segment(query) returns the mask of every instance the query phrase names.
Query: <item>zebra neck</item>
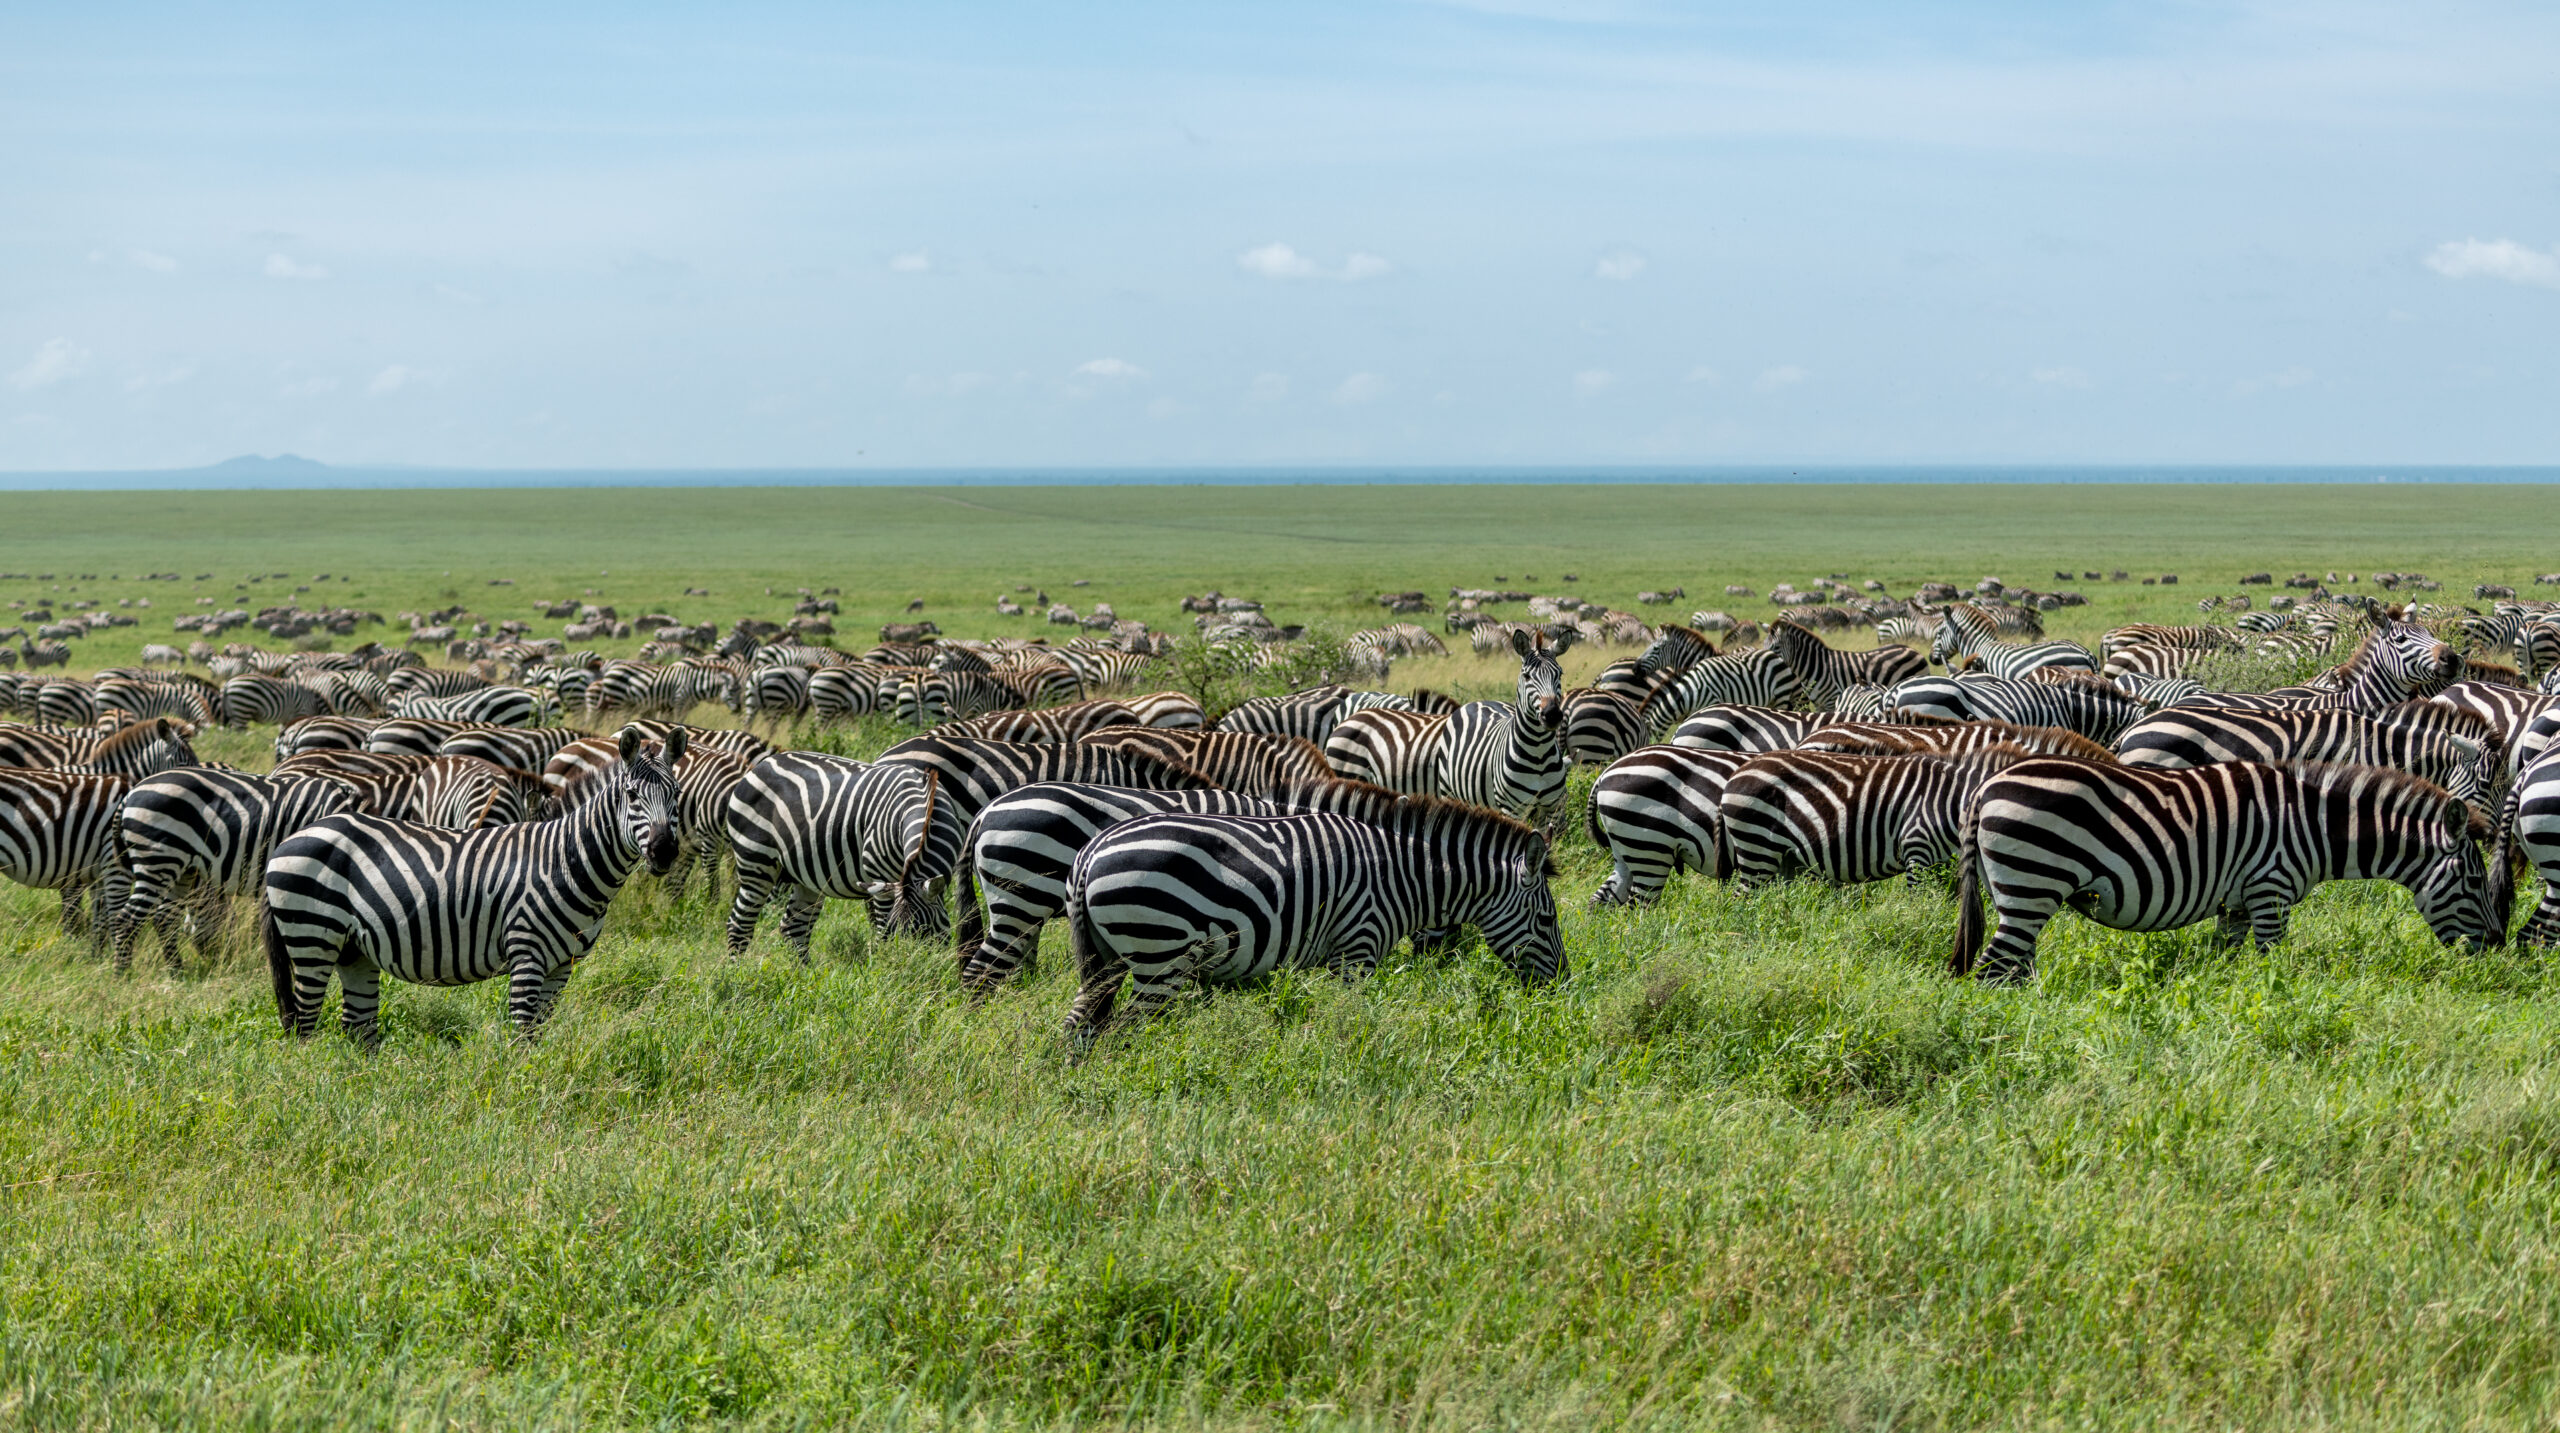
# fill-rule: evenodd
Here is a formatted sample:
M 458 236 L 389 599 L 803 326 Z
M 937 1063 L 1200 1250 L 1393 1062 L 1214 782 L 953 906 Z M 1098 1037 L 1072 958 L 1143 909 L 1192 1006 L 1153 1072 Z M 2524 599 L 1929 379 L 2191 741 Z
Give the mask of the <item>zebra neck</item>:
M 592 872 L 608 895 L 626 881 L 642 854 L 621 829 L 618 812 L 620 790 L 610 787 L 558 820 L 582 868 Z

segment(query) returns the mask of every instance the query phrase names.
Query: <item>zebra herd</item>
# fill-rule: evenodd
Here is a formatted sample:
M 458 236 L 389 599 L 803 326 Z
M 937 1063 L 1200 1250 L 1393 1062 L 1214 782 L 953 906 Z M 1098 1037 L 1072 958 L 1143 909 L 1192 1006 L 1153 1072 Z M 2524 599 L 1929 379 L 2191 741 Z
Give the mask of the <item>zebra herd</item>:
M 1078 981 L 1062 1023 L 1078 1045 L 1195 985 L 1244 981 L 1283 966 L 1369 972 L 1403 941 L 1430 949 L 1471 926 L 1523 982 L 1552 982 L 1569 970 L 1552 891 L 1573 766 L 1598 768 L 1580 825 L 1609 862 L 1595 906 L 1644 906 L 1685 868 L 1747 891 L 1800 874 L 1847 886 L 1956 866 L 1952 969 L 2000 981 L 2030 978 L 2040 931 L 2064 905 L 2120 930 L 2164 930 L 2213 917 L 2226 935 L 2279 939 L 2288 909 L 2326 879 L 2394 880 L 2444 941 L 2504 942 L 2517 866 L 2530 862 L 2544 886 L 2523 938 L 2560 942 L 2560 698 L 2488 678 L 2435 626 L 2394 611 L 2345 609 L 2346 659 L 2306 684 L 2257 694 L 2209 690 L 2196 657 L 2234 649 L 2231 629 L 2131 626 L 2083 649 L 1990 606 L 1959 601 L 1916 615 L 1903 643 L 1852 651 L 1783 616 L 1756 646 L 1673 624 L 1578 688 L 1565 682 L 1566 633 L 1509 625 L 1497 645 L 1517 666 L 1510 699 L 1467 702 L 1325 684 L 1210 712 L 1188 693 L 1140 690 L 1152 658 L 1104 646 L 919 641 L 852 656 L 785 641 L 742 656 L 618 662 L 536 648 L 449 671 L 400 655 L 325 661 L 244 659 L 217 684 L 125 671 L 71 687 L 21 677 L 12 705 L 72 721 L 0 723 L 0 875 L 62 894 L 64 920 L 128 967 L 147 928 L 172 964 L 216 937 L 229 901 L 254 902 L 283 1026 L 310 1034 L 334 977 L 347 1034 L 376 1040 L 380 978 L 455 985 L 506 976 L 514 1026 L 538 1030 L 622 887 L 644 868 L 680 896 L 694 867 L 733 870 L 724 939 L 743 954 L 769 911 L 802 961 L 828 900 L 859 900 L 874 931 L 952 941 L 957 988 L 981 1000 L 1022 977 L 1050 920 L 1063 921 Z M 868 760 L 773 744 L 796 724 L 871 712 L 921 729 Z M 199 761 L 191 743 L 206 725 L 275 725 L 275 769 L 261 776 Z M 2450 635 L 2529 649 L 2534 621 Z M 749 730 L 685 726 L 705 703 L 725 704 Z

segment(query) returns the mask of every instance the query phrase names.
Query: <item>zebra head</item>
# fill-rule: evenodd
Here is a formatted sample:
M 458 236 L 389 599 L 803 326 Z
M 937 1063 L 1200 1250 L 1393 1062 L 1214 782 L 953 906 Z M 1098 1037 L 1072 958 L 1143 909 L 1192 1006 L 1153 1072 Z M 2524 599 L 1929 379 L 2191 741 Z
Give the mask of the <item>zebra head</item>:
M 2462 675 L 2462 658 L 2447 644 L 2417 623 L 2392 623 L 2376 635 L 2373 655 L 2381 668 L 2395 678 L 2408 697 L 2422 697 L 2434 694 Z
M 2304 764 L 2296 770 L 2330 810 L 2325 822 L 2333 839 L 2348 846 L 2349 863 L 2332 871 L 2343 878 L 2392 879 L 2410 890 L 2419 912 L 2437 938 L 2448 945 L 2468 939 L 2482 946 L 2503 943 L 2503 903 L 2498 899 L 2478 842 L 2488 830 L 2469 803 L 2432 783 L 2389 768 Z
M 1521 662 L 1517 691 L 1518 706 L 1524 717 L 1531 717 L 1541 727 L 1552 726 L 1561 719 L 1563 696 L 1563 673 L 1556 654 L 1561 650 L 1545 634 L 1516 629 L 1512 632 L 1512 645 Z
M 674 773 L 686 750 L 687 730 L 679 724 L 668 730 L 662 750 L 651 752 L 641 731 L 627 725 L 618 735 L 619 764 L 607 799 L 617 808 L 618 826 L 632 849 L 646 858 L 653 875 L 664 876 L 673 866 L 681 848 L 676 816 L 681 802 Z
M 1475 908 L 1462 917 L 1477 926 L 1489 948 L 1498 953 L 1524 983 L 1538 984 L 1564 977 L 1568 966 L 1550 882 L 1557 872 L 1548 841 L 1529 828 L 1504 820 L 1507 828 L 1486 855 L 1490 858 L 1483 888 L 1476 892 Z

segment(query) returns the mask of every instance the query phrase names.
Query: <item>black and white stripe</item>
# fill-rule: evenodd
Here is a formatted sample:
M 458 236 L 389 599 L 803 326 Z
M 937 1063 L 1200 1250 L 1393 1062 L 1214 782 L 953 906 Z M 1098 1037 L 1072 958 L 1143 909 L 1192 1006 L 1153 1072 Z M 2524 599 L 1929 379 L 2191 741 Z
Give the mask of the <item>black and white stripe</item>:
M 1348 716 L 1326 742 L 1325 757 L 1338 775 L 1405 793 L 1437 795 L 1468 804 L 1486 806 L 1546 830 L 1562 812 L 1566 791 L 1567 755 L 1563 745 L 1562 674 L 1554 649 L 1542 633 L 1514 632 L 1511 645 L 1520 662 L 1516 703 L 1470 702 L 1446 717 L 1376 709 Z
M 1296 737 L 1323 746 L 1337 726 L 1352 713 L 1365 710 L 1413 710 L 1411 700 L 1398 694 L 1360 690 L 1331 684 L 1284 695 L 1248 699 L 1228 711 L 1215 724 L 1215 730 Z
M 1928 664 L 1917 652 L 1894 643 L 1868 650 L 1851 652 L 1834 649 L 1814 633 L 1792 621 L 1781 619 L 1770 626 L 1770 646 L 1796 671 L 1801 702 L 1818 710 L 1831 708 L 1846 688 L 1869 686 L 1886 686 L 1928 675 Z
M 2065 727 L 2106 745 L 2149 711 L 2138 699 L 2091 675 L 2078 680 L 2041 680 L 1994 677 L 1926 678 L 1901 684 L 1893 692 L 1896 714 L 1949 720 L 1995 720 L 2023 726 Z
M 1982 672 L 1994 677 L 2018 677 L 2049 667 L 2081 668 L 2094 672 L 2099 664 L 2096 656 L 2074 642 L 2056 640 L 2029 645 L 2013 645 L 1997 640 L 1998 621 L 1972 603 L 1960 603 L 1949 608 L 1932 641 L 1931 660 L 1945 666 L 1962 656 L 1973 658 Z
M 1592 842 L 1611 857 L 1612 871 L 1592 897 L 1595 905 L 1647 904 L 1658 898 L 1672 872 L 1683 868 L 1723 877 L 1718 808 L 1727 778 L 1755 756 L 1752 752 L 1661 745 L 1639 748 L 1611 765 L 1595 782 L 1587 816 Z
M 1986 777 L 2028 757 L 2016 747 L 2004 745 L 1960 755 L 1857 755 L 1803 750 L 1755 755 L 1727 777 L 1717 810 L 1726 866 L 1737 894 L 1803 872 L 1836 885 L 1862 884 L 1903 874 L 1913 883 L 1955 851 L 1970 798 Z
M 195 768 L 169 771 L 135 784 L 124 798 L 117 828 L 121 855 L 132 880 L 113 933 L 117 968 L 128 966 L 143 923 L 156 923 L 169 967 L 180 968 L 173 917 L 183 901 L 199 952 L 207 948 L 209 933 L 219 929 L 229 897 L 262 897 L 264 869 L 273 847 L 282 838 L 325 817 L 360 809 L 355 786 L 324 774 L 275 779 L 239 772 Z
M 1570 763 L 1604 767 L 1647 742 L 1649 734 L 1644 725 L 1641 700 L 1621 692 L 1588 687 L 1570 690 L 1564 695 L 1564 744 Z
M 126 894 L 130 879 L 114 848 L 115 825 L 129 784 L 124 777 L 81 772 L 0 768 L 0 875 L 25 886 L 60 892 L 64 934 L 79 934 L 83 928 L 80 903 L 84 895 L 95 895 L 85 928 L 94 947 L 104 948 Z
M 1792 707 L 1800 701 L 1803 692 L 1795 668 L 1778 650 L 1771 646 L 1740 656 L 1724 656 L 1702 659 L 1682 671 L 1647 699 L 1642 713 L 1649 733 L 1659 740 L 1688 718 L 1710 706 Z
M 397 716 L 485 725 L 524 727 L 540 725 L 546 713 L 543 694 L 523 687 L 487 686 L 447 696 L 411 695 L 399 699 L 395 709 Z
M 380 974 L 420 984 L 460 985 L 508 974 L 510 1015 L 519 1033 L 531 1035 L 548 1016 L 575 962 L 591 949 L 613 896 L 644 858 L 663 873 L 677 855 L 675 781 L 662 759 L 643 750 L 637 732 L 622 737 L 623 762 L 595 800 L 557 820 L 485 831 L 454 832 L 366 815 L 333 815 L 279 843 L 264 876 L 268 907 L 263 929 L 280 1019 L 297 1036 L 312 1033 L 333 971 L 341 982 L 343 1028 L 362 1045 L 375 1043 Z M 682 732 L 670 737 L 664 757 L 682 760 Z
M 1083 740 L 1085 746 L 1136 755 L 1192 772 L 1219 788 L 1259 797 L 1287 784 L 1334 779 L 1323 752 L 1310 743 L 1296 738 L 1243 733 L 1113 727 L 1096 731 Z
M 220 705 L 223 725 L 236 729 L 254 725 L 284 725 L 310 717 L 339 714 L 320 692 L 295 680 L 260 674 L 246 674 L 229 678 L 221 688 Z
M 1429 797 L 1407 797 L 1374 821 L 1324 814 L 1259 817 L 1191 815 L 1149 816 L 1110 828 L 1084 849 L 1072 870 L 1066 913 L 1081 986 L 1065 1022 L 1071 1040 L 1088 1044 L 1108 1026 L 1124 978 L 1134 978 L 1128 1016 L 1143 1019 L 1191 983 L 1235 983 L 1284 966 L 1326 968 L 1347 976 L 1373 971 L 1398 941 L 1423 930 L 1473 924 L 1522 979 L 1539 983 L 1565 975 L 1566 960 L 1548 881 L 1553 869 L 1542 834 L 1500 813 Z
M 1832 724 L 1835 718 L 1822 714 L 1747 705 L 1720 705 L 1701 711 L 1681 722 L 1667 744 L 1700 751 L 1761 752 L 1793 748 L 1814 730 Z
M 2022 981 L 2033 975 L 2037 939 L 2064 905 L 2113 930 L 2166 931 L 2216 917 L 2225 938 L 2251 934 L 2264 944 L 2282 940 L 2290 908 L 2325 879 L 2383 879 L 2410 888 L 2422 916 L 2440 940 L 2493 940 L 2491 894 L 2466 805 L 2431 783 L 2383 768 L 2234 762 L 2167 772 L 2038 757 L 1988 779 L 1975 797 L 1959 852 L 1959 923 L 1951 969 L 1993 980 Z M 1986 885 L 1998 929 L 1986 953 L 1980 889 Z
M 2468 803 L 2485 804 L 2503 772 L 2503 739 L 2480 717 L 2425 701 L 2391 707 L 2375 718 L 2337 709 L 2278 711 L 2208 708 L 2173 708 L 2150 716 L 2125 731 L 2113 745 L 2124 765 L 2173 771 L 2235 760 L 2275 764 L 2300 761 L 2390 767 L 2427 780 Z

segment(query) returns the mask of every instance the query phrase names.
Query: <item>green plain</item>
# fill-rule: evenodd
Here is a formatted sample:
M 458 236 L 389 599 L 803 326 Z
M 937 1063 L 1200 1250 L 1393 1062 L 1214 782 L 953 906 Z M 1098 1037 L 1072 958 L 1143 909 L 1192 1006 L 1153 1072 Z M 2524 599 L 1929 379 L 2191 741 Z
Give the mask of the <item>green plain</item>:
M 2560 986 L 2541 952 L 2436 947 L 2397 887 L 2324 887 L 2270 952 L 2056 921 L 2035 987 L 1985 990 L 1942 974 L 1954 922 L 1944 888 L 1783 886 L 1740 900 L 1688 875 L 1652 910 L 1590 913 L 1603 865 L 1576 822 L 1559 851 L 1571 979 L 1527 992 L 1480 950 L 1355 984 L 1299 975 L 1191 1000 L 1075 1064 L 1057 1035 L 1070 981 L 1054 929 L 1038 974 L 981 1008 L 960 1001 L 947 947 L 871 938 L 853 909 L 832 907 L 805 969 L 767 931 L 744 962 L 724 958 L 716 906 L 634 885 L 537 1045 L 504 1034 L 502 990 L 390 987 L 381 1053 L 285 1039 L 250 954 L 118 977 L 58 931 L 52 898 L 12 887 L 0 902 L 0 1425 L 30 1427 L 2034 1427 L 2545 1426 L 2560 1400 Z M 81 667 L 123 660 L 202 593 L 231 606 L 247 573 L 353 574 L 331 597 L 387 611 L 465 600 L 493 618 L 592 586 L 626 613 L 782 616 L 796 587 L 842 586 L 847 646 L 916 597 L 955 636 L 1038 629 L 990 609 L 1018 581 L 1175 628 L 1174 596 L 1211 587 L 1267 600 L 1277 619 L 1369 624 L 1373 591 L 1507 583 L 1627 605 L 1638 588 L 1685 584 L 1693 606 L 1768 615 L 1722 586 L 1843 575 L 2055 585 L 2054 568 L 2179 572 L 2177 589 L 2091 581 L 2054 630 L 2080 636 L 2125 619 L 2194 620 L 2196 599 L 2249 572 L 2426 570 L 2450 601 L 2545 570 L 2560 490 L 2528 487 L 1642 487 L 411 491 L 0 496 L 0 572 L 0 596 L 152 597 L 150 620 L 82 647 Z M 1398 683 L 1501 689 L 1503 667 L 1464 656 L 1398 668 Z M 212 738 L 206 755 L 263 766 L 256 734 Z

